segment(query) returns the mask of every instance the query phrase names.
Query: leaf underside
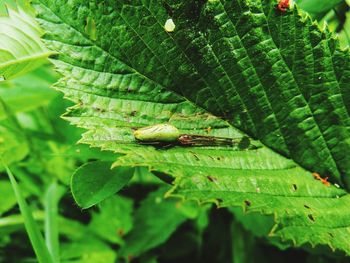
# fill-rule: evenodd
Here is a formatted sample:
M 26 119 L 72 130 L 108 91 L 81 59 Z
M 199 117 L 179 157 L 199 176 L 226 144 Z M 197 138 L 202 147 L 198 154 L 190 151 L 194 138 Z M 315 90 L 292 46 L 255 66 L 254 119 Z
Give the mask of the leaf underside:
M 295 7 L 283 14 L 276 10 L 274 0 L 149 1 L 72 1 L 34 0 L 33 4 L 38 13 L 37 18 L 46 32 L 45 41 L 49 48 L 59 53 L 52 61 L 63 76 L 55 86 L 77 104 L 64 115 L 69 121 L 88 130 L 83 136 L 81 142 L 105 149 L 126 154 L 114 164 L 125 166 L 146 166 L 152 171 L 168 174 L 175 178 L 175 187 L 170 194 L 201 201 L 214 201 L 221 206 L 243 206 L 246 210 L 275 215 L 276 227 L 273 234 L 292 241 L 299 245 L 309 242 L 314 245 L 325 244 L 350 254 L 350 246 L 347 241 L 350 231 L 349 198 L 345 191 L 334 186 L 328 187 L 313 178 L 304 168 L 331 177 L 333 181 L 345 186 L 349 185 L 350 172 L 349 121 L 350 98 L 347 89 L 350 79 L 349 52 L 340 50 L 338 41 L 326 30 L 322 30 Z M 163 149 L 138 144 L 132 135 L 133 128 L 170 121 L 184 133 L 236 138 L 248 135 L 256 140 L 254 144 L 261 147 L 255 150 L 241 150 L 236 147 L 175 147 Z M 174 32 L 164 31 L 164 24 L 170 16 L 176 25 Z

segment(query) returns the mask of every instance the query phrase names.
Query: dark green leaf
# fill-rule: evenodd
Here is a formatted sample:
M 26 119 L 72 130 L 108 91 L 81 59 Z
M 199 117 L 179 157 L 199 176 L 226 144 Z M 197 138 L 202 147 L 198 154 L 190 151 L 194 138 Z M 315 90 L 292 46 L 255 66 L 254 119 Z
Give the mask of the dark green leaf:
M 276 214 L 276 223 L 280 228 L 275 233 L 282 238 L 294 240 L 298 245 L 308 242 L 315 244 L 327 244 L 350 253 L 350 247 L 342 241 L 347 239 L 350 225 L 347 209 L 350 196 L 343 190 L 326 186 L 311 176 L 314 171 L 344 186 L 350 186 L 350 98 L 348 88 L 350 81 L 350 62 L 348 50 L 341 50 L 339 43 L 327 30 L 321 31 L 317 25 L 297 8 L 288 9 L 284 14 L 276 9 L 277 1 L 272 0 L 148 1 L 74 1 L 34 0 L 34 5 L 38 13 L 38 19 L 46 31 L 45 40 L 51 49 L 60 53 L 53 62 L 63 77 L 55 86 L 77 105 L 68 110 L 66 118 L 78 126 L 88 129 L 81 141 L 104 149 L 126 154 L 116 162 L 114 166 L 145 166 L 154 171 L 176 177 L 174 194 L 199 201 L 215 201 L 224 206 L 241 206 L 251 202 L 251 209 L 266 214 Z M 133 136 L 133 128 L 169 122 L 185 134 L 209 135 L 231 138 L 249 137 L 256 150 L 243 150 L 237 147 L 170 147 L 163 149 L 142 145 Z M 87 17 L 94 20 L 97 40 L 92 40 L 85 30 Z M 165 31 L 164 26 L 169 17 L 175 22 L 175 31 Z M 335 213 L 340 220 L 332 220 Z M 310 212 L 304 205 L 315 209 Z
M 134 227 L 130 233 L 126 237 L 125 245 L 120 252 L 123 256 L 131 258 L 136 257 L 150 249 L 151 249 L 165 242 L 181 223 L 182 223 L 187 219 L 179 208 L 181 207 L 181 202 L 173 199 L 164 199 L 164 194 L 168 188 L 161 188 L 157 191 L 152 193 L 142 202 L 140 207 L 136 210 L 134 222 Z
M 132 229 L 133 223 L 132 213 L 133 209 L 133 201 L 124 197 L 116 196 L 112 196 L 98 204 L 98 212 L 92 212 L 92 219 L 89 225 L 90 231 L 95 233 L 99 236 L 109 241 L 109 242 L 119 244 L 119 245 L 124 244 L 123 237 Z

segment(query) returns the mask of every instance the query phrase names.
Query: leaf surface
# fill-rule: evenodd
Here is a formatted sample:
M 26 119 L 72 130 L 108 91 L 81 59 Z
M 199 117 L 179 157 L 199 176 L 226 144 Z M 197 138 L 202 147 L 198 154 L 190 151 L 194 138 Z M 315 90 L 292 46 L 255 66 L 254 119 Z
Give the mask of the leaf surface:
M 350 65 L 348 50 L 341 50 L 338 41 L 326 30 L 322 30 L 296 8 L 280 13 L 272 0 L 252 1 L 248 0 L 172 1 L 96 1 L 77 1 L 73 3 L 63 1 L 35 0 L 34 5 L 38 13 L 38 20 L 46 31 L 45 43 L 59 55 L 52 61 L 63 76 L 56 87 L 77 104 L 64 116 L 73 123 L 88 130 L 80 142 L 127 155 L 116 162 L 114 166 L 146 166 L 152 171 L 176 177 L 173 194 L 202 201 L 214 201 L 221 206 L 242 206 L 249 210 L 275 215 L 276 226 L 273 233 L 283 238 L 294 240 L 298 245 L 308 242 L 315 244 L 326 244 L 350 253 L 350 247 L 345 241 L 349 235 L 350 225 L 348 213 L 349 197 L 345 191 L 334 186 L 328 187 L 313 178 L 309 171 L 315 171 L 341 185 L 348 186 L 350 181 L 349 100 Z M 162 149 L 138 144 L 133 135 L 133 128 L 165 122 L 169 122 L 179 128 L 182 133 L 241 138 L 248 135 L 257 149 L 243 150 L 238 147 L 173 147 Z M 170 16 L 176 27 L 172 32 L 165 31 L 164 26 Z

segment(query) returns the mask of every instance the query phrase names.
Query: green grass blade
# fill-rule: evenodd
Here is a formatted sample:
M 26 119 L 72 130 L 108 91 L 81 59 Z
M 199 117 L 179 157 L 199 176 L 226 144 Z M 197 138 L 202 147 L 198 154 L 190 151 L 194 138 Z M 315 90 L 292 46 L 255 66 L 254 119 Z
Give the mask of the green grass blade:
M 46 245 L 51 254 L 53 258 L 53 263 L 59 263 L 60 261 L 59 239 L 58 222 L 58 205 L 60 198 L 62 195 L 62 190 L 59 186 L 55 180 L 49 186 L 46 192 L 45 197 L 44 203 L 45 209 L 45 235 Z
M 53 263 L 52 258 L 46 246 L 43 238 L 30 210 L 24 198 L 23 197 L 18 185 L 14 176 L 10 170 L 4 162 L 3 163 L 6 170 L 12 185 L 15 194 L 18 202 L 21 213 L 24 219 L 25 228 L 28 234 L 31 243 L 35 253 L 39 262 L 40 263 Z

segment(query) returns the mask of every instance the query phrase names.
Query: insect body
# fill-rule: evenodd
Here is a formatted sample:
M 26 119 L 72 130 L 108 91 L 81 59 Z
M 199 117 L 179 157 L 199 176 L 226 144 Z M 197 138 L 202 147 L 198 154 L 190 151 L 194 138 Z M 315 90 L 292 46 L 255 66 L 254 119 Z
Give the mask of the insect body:
M 324 178 L 322 178 L 319 174 L 315 172 L 315 173 L 312 174 L 315 179 L 320 181 L 326 186 L 330 186 L 330 182 L 328 181 L 328 177 Z
M 184 146 L 232 146 L 237 144 L 240 149 L 244 149 L 251 148 L 255 149 L 257 146 L 251 145 L 250 140 L 246 137 L 233 139 L 220 137 L 186 134 L 181 134 L 179 130 L 174 126 L 170 124 L 158 124 L 149 126 L 138 129 L 134 132 L 134 136 L 136 140 L 143 144 L 151 144 L 155 145 L 168 144 L 166 145 L 176 144 Z
M 283 13 L 285 13 L 290 6 L 290 0 L 280 0 L 277 6 L 278 10 Z
M 134 137 L 138 140 L 144 142 L 173 142 L 177 141 L 180 136 L 181 135 L 179 130 L 174 126 L 169 124 L 156 124 L 158 125 L 149 126 L 141 128 L 135 131 L 134 132 Z

